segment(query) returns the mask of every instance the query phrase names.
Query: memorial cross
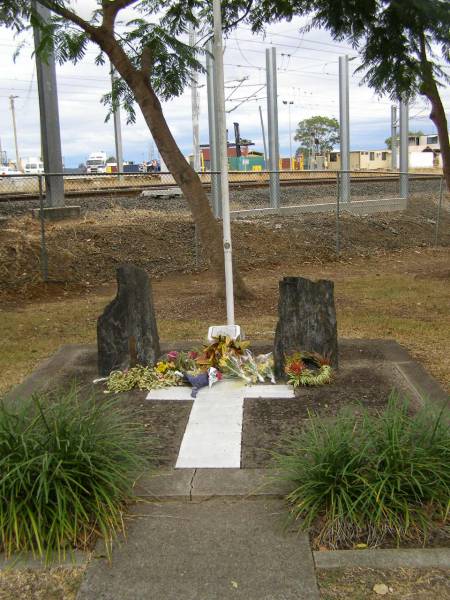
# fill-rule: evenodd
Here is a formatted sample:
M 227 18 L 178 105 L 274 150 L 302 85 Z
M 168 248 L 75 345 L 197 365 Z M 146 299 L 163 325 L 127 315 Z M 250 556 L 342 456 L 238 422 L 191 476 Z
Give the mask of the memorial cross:
M 180 447 L 175 468 L 240 468 L 241 460 L 242 431 L 244 400 L 252 398 L 276 398 L 289 399 L 295 396 L 292 386 L 268 384 L 248 385 L 239 380 L 223 380 L 210 387 L 200 389 L 195 399 L 190 398 L 191 388 L 182 386 L 151 390 L 147 396 L 147 400 L 156 401 L 172 400 L 186 401 L 194 401 Z

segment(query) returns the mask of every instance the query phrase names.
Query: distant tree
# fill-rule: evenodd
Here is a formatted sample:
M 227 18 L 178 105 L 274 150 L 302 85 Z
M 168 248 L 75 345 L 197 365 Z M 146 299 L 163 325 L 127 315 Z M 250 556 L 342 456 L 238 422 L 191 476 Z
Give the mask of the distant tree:
M 290 20 L 297 15 L 312 17 L 308 28 L 316 27 L 328 29 L 336 41 L 347 40 L 361 53 L 361 66 L 356 70 L 365 73 L 364 81 L 379 94 L 387 94 L 394 100 L 411 100 L 418 94 L 425 96 L 431 105 L 430 117 L 437 129 L 443 162 L 443 170 L 447 186 L 450 192 L 450 146 L 447 120 L 439 89 L 450 82 L 450 78 L 444 69 L 450 61 L 450 2 L 445 0 L 284 0 L 260 0 L 253 8 L 249 17 L 254 31 L 263 29 L 267 23 L 285 19 Z
M 98 49 L 97 64 L 103 64 L 109 59 L 117 74 L 112 91 L 104 95 L 104 102 L 108 107 L 108 117 L 119 104 L 127 111 L 129 123 L 135 121 L 135 103 L 139 106 L 146 123 L 163 159 L 186 198 L 204 248 L 221 285 L 223 281 L 224 263 L 221 226 L 213 215 L 206 192 L 198 175 L 185 159 L 170 130 L 162 110 L 161 101 L 180 96 L 190 82 L 193 71 L 203 71 L 199 56 L 202 51 L 200 46 L 193 47 L 182 41 L 182 36 L 187 34 L 190 25 L 200 29 L 204 24 L 210 31 L 211 5 L 197 0 L 98 0 L 90 3 L 93 10 L 88 17 L 80 4 L 69 0 L 38 0 L 39 4 L 52 12 L 51 22 L 45 23 L 30 0 L 0 0 L 0 23 L 11 29 L 17 34 L 32 26 L 40 29 L 42 42 L 36 52 L 45 59 L 52 51 L 59 63 L 71 62 L 75 64 L 82 60 L 91 44 Z M 224 21 L 231 27 L 241 18 L 236 13 L 247 14 L 249 9 L 245 0 L 234 0 L 229 8 L 224 10 Z M 244 298 L 250 294 L 237 268 L 233 271 L 236 298 Z M 126 8 L 128 15 L 122 14 Z
M 304 158 L 308 154 L 310 150 L 308 147 L 304 146 L 300 146 L 296 149 L 295 154 L 296 158 L 298 158 L 303 154 Z
M 390 135 L 387 139 L 386 137 L 385 143 L 388 149 L 391 150 L 392 150 L 392 138 Z M 425 134 L 420 130 L 418 131 L 409 131 L 409 136 L 422 136 Z
M 83 171 L 87 168 L 86 167 L 85 163 L 81 163 L 78 165 L 78 169 L 82 171 Z
M 332 150 L 335 145 L 339 143 L 339 124 L 336 119 L 317 115 L 299 122 L 296 131 L 294 138 L 297 141 L 301 142 L 303 148 L 310 152 L 324 154 Z
M 116 163 L 117 161 L 115 156 L 112 155 L 107 158 L 106 163 Z

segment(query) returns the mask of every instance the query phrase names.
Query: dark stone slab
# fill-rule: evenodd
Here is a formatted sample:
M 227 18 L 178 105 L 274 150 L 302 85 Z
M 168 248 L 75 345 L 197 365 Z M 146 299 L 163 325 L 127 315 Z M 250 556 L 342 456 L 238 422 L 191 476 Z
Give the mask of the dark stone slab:
M 316 352 L 328 358 L 332 366 L 338 368 L 337 326 L 334 299 L 334 285 L 332 281 L 326 280 L 320 280 L 316 282 L 300 277 L 286 277 L 279 284 L 278 322 L 275 334 L 274 350 L 275 374 L 280 377 L 284 371 L 284 359 L 285 355 L 298 350 Z
M 98 367 L 100 376 L 107 376 L 113 369 L 123 369 L 135 364 L 154 364 L 160 354 L 160 347 L 150 283 L 146 272 L 142 269 L 130 264 L 119 266 L 117 272 L 118 289 L 116 298 L 107 306 L 97 323 Z

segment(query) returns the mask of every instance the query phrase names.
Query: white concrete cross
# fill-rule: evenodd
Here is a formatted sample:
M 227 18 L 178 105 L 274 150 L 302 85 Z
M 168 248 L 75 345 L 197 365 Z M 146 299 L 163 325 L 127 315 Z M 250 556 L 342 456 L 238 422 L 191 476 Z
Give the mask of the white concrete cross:
M 287 385 L 260 384 L 246 386 L 242 381 L 225 379 L 215 384 L 210 388 L 206 387 L 199 390 L 197 398 L 191 399 L 191 392 L 192 388 L 183 386 L 151 390 L 147 396 L 147 400 L 161 401 L 168 400 L 193 400 L 193 405 L 180 448 L 175 468 L 240 468 L 244 398 L 293 398 L 295 395 L 292 387 Z

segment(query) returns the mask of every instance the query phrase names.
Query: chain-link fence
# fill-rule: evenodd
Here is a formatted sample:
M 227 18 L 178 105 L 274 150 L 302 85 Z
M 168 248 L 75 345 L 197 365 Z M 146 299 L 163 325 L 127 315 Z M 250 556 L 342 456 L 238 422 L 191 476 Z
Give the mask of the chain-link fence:
M 237 236 L 245 236 L 236 242 L 245 248 L 246 240 L 261 238 L 262 248 L 257 260 L 263 263 L 264 236 L 279 236 L 280 232 L 286 232 L 282 242 L 298 249 L 299 239 L 303 244 L 301 252 L 319 244 L 325 247 L 323 256 L 328 257 L 356 254 L 367 254 L 374 250 L 394 250 L 402 247 L 444 245 L 450 244 L 449 217 L 447 203 L 443 201 L 445 185 L 441 175 L 356 171 L 346 173 L 327 171 L 234 172 L 229 171 L 231 217 L 236 223 Z M 174 233 L 172 244 L 186 244 L 184 255 L 189 255 L 188 269 L 197 269 L 206 264 L 198 233 L 183 195 L 171 174 L 162 173 L 85 174 L 40 174 L 0 176 L 0 221 L 29 214 L 33 208 L 39 242 L 39 259 L 41 279 L 48 280 L 59 252 L 51 252 L 53 231 L 49 231 L 43 209 L 62 200 L 66 207 L 76 205 L 80 207 L 80 215 L 85 223 L 89 214 L 95 227 L 100 223 L 125 231 L 132 223 L 135 228 L 146 219 L 150 219 L 156 235 L 161 237 L 162 243 Z M 176 262 L 168 253 L 164 257 L 152 258 L 152 269 L 184 269 L 182 251 Z M 220 173 L 200 173 L 205 190 L 214 208 L 214 184 Z M 77 225 L 73 225 L 71 232 L 76 236 Z M 96 250 L 98 257 L 106 247 Z M 126 259 L 133 258 L 128 251 Z

